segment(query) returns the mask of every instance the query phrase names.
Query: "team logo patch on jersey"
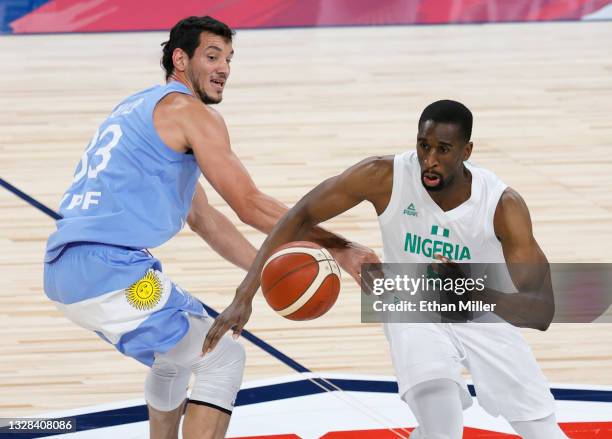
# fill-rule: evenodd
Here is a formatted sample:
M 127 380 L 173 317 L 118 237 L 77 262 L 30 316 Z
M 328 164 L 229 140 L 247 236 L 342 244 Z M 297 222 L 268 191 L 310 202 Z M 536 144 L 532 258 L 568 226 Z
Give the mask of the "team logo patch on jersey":
M 162 293 L 162 284 L 154 271 L 149 270 L 142 278 L 126 289 L 125 293 L 128 303 L 133 307 L 139 310 L 149 310 L 155 307 L 160 301 Z
M 402 211 L 404 215 L 413 216 L 417 217 L 418 216 L 418 212 L 417 212 L 415 207 L 413 203 L 410 203 L 410 205 Z

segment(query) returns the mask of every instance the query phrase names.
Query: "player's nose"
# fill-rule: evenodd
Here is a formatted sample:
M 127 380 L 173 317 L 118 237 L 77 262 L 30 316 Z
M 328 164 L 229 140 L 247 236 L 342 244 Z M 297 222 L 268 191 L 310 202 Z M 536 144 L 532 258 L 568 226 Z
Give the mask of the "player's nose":
M 439 165 L 438 156 L 434 148 L 431 148 L 426 154 L 424 160 L 425 164 L 428 169 L 437 167 Z
M 223 60 L 219 65 L 217 69 L 217 74 L 222 75 L 225 79 L 229 75 L 230 69 L 230 68 L 229 64 L 227 60 Z

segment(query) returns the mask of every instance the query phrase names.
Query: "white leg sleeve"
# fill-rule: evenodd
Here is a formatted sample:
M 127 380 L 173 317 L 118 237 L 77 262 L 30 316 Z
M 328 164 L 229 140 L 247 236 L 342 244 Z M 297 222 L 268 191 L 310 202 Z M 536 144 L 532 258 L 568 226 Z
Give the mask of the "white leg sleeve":
M 524 439 L 539 439 L 543 438 L 550 439 L 568 439 L 568 438 L 558 425 L 554 414 L 552 414 L 547 417 L 541 419 L 529 421 L 516 421 L 510 423 L 514 430 Z
M 458 384 L 452 380 L 448 379 L 437 379 L 424 382 L 413 387 L 406 392 L 403 398 L 408 404 L 419 423 L 419 427 L 411 435 L 411 439 L 456 439 L 462 437 L 463 429 L 463 413 Z
M 149 371 L 145 381 L 145 398 L 148 404 L 158 411 L 171 411 L 177 408 L 187 398 L 187 389 L 191 373 L 190 369 L 181 368 L 167 362 L 156 360 Z
M 157 410 L 170 411 L 179 406 L 187 396 L 187 387 L 192 373 L 196 376 L 191 393 L 189 402 L 215 407 L 227 413 L 231 413 L 236 396 L 241 384 L 245 362 L 245 355 L 243 346 L 226 334 L 222 337 L 213 351 L 201 357 L 202 344 L 214 319 L 189 316 L 190 329 L 183 339 L 168 352 L 163 354 L 156 354 L 155 361 L 150 371 L 145 384 L 145 396 L 148 403 Z

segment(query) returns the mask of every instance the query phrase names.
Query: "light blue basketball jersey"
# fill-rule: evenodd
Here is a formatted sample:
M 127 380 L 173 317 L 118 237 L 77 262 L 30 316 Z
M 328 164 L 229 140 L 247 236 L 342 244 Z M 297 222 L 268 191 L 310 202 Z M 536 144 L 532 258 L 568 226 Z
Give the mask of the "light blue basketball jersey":
M 190 208 L 200 171 L 193 155 L 175 152 L 163 143 L 153 126 L 153 110 L 160 99 L 172 92 L 191 93 L 180 82 L 172 82 L 164 86 L 155 86 L 134 95 L 121 102 L 100 126 L 84 153 L 74 175 L 72 184 L 62 199 L 59 209 L 64 218 L 57 222 L 57 230 L 49 237 L 45 259 L 44 288 L 46 294 L 70 320 L 95 332 L 122 352 L 150 366 L 156 352 L 166 352 L 184 336 L 189 326 L 187 314 L 206 315 L 202 304 L 171 281 L 162 271 L 161 263 L 144 249 L 158 246 L 171 238 L 183 227 Z
M 153 124 L 153 111 L 160 99 L 172 92 L 190 93 L 186 86 L 179 82 L 174 81 L 164 86 L 155 86 L 129 97 L 119 104 L 97 130 L 78 164 L 72 183 L 60 202 L 60 212 L 64 219 L 57 221 L 57 229 L 48 240 L 45 261 L 51 261 L 59 255 L 66 244 L 74 242 L 90 242 L 108 244 L 138 249 L 157 247 L 171 238 L 184 226 L 186 217 L 189 211 L 200 171 L 194 156 L 177 152 L 166 146 L 157 133 Z

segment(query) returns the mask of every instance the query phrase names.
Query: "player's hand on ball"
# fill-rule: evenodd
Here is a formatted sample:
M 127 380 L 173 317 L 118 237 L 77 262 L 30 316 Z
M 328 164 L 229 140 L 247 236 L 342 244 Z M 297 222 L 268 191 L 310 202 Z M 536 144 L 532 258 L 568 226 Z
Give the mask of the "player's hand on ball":
M 467 277 L 463 270 L 459 264 L 439 254 L 435 254 L 433 257 L 441 263 L 435 264 L 437 263 L 432 264 L 432 270 L 440 277 L 444 279 L 448 278 L 455 279 Z
M 340 266 L 356 281 L 358 285 L 361 285 L 361 269 L 362 264 L 380 264 L 381 262 L 375 252 L 369 248 L 357 243 L 351 242 L 345 248 L 339 249 L 329 249 Z
M 205 339 L 202 350 L 204 354 L 208 353 L 213 350 L 218 342 L 229 329 L 232 329 L 234 339 L 239 336 L 244 326 L 249 319 L 252 312 L 252 304 L 250 299 L 234 299 L 234 301 L 216 318 Z

